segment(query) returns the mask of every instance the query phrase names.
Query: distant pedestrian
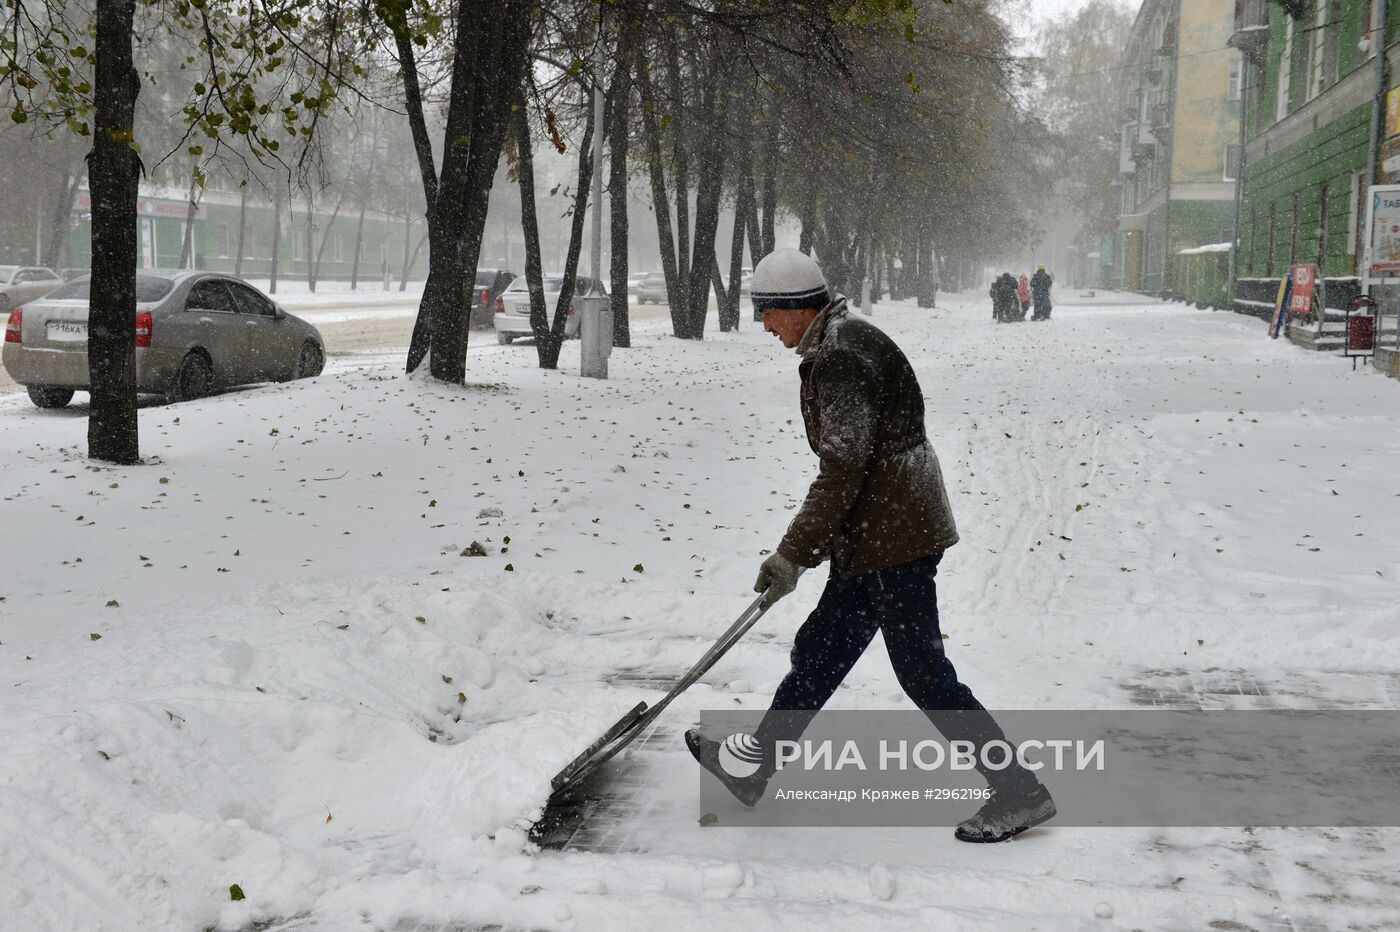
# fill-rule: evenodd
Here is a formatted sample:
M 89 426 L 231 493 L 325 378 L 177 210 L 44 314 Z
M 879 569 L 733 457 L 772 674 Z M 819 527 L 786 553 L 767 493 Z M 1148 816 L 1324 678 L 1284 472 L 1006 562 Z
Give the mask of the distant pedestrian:
M 1020 319 L 1017 309 L 1016 281 L 1009 272 L 1005 272 L 993 281 L 989 292 L 993 302 L 993 318 L 999 322 L 1009 322 Z
M 1052 307 L 1050 293 L 1053 282 L 1052 276 L 1047 272 L 1044 264 L 1040 264 L 1030 281 L 1030 285 L 1034 306 L 1033 320 L 1048 320 L 1051 315 Z
M 1032 303 L 1032 297 L 1029 283 L 1027 275 L 1023 274 L 1019 277 L 1018 290 L 1018 298 L 1020 306 L 1021 318 L 1023 320 Z

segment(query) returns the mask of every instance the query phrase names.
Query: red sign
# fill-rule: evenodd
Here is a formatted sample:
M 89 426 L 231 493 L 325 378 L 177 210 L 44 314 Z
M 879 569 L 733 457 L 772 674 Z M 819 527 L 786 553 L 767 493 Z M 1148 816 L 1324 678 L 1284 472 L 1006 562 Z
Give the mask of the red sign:
M 1291 296 L 1289 302 L 1289 308 L 1293 313 L 1304 314 L 1310 314 L 1316 273 L 1316 267 L 1308 264 L 1301 264 L 1292 266 L 1290 273 L 1292 283 Z
M 1347 317 L 1347 338 L 1346 349 L 1347 353 L 1354 353 L 1368 354 L 1374 351 L 1374 318 L 1368 314 L 1354 314 Z

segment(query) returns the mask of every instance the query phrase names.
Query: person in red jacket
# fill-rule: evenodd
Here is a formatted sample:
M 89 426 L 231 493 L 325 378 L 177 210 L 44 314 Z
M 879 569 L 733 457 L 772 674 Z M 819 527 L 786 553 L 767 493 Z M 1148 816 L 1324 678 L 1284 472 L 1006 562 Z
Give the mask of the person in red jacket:
M 1030 307 L 1032 300 L 1032 296 L 1029 281 L 1026 275 L 1022 274 L 1019 279 L 1018 292 L 1018 298 L 1020 303 L 1021 315 L 1021 319 L 1024 320 L 1026 314 Z

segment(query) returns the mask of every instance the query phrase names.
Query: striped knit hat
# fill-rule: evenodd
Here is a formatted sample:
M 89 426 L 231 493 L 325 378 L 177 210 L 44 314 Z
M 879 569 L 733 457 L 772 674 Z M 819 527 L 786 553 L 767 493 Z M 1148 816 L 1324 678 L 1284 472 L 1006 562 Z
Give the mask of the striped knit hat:
M 810 256 L 792 248 L 775 249 L 760 261 L 754 271 L 751 283 L 751 299 L 756 310 L 779 309 L 823 309 L 831 300 L 827 282 L 817 262 Z

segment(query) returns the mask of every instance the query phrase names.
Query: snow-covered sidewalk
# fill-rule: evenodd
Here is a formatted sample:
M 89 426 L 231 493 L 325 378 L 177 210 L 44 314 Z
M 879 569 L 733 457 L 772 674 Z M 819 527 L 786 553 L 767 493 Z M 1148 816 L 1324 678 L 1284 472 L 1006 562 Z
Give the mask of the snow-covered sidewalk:
M 578 379 L 576 343 L 566 346 L 560 372 L 539 372 L 528 345 L 473 355 L 465 390 L 403 378 L 399 356 L 334 362 L 321 378 L 141 410 L 145 467 L 107 469 L 84 460 L 85 408 L 38 412 L 20 394 L 1 396 L 0 741 L 0 928 L 35 929 L 718 928 L 1333 928 L 1400 924 L 1397 830 L 1045 829 L 999 847 L 960 846 L 947 830 L 750 830 L 697 826 L 699 778 L 677 735 L 704 708 L 764 708 L 822 580 L 815 572 L 662 720 L 663 730 L 634 757 L 608 820 L 579 835 L 576 851 L 537 852 L 525 840 L 553 774 L 615 717 L 689 664 L 746 603 L 761 553 L 777 541 L 814 470 L 797 407 L 796 360 L 756 327 L 690 344 L 669 338 L 665 321 L 641 321 L 605 383 Z M 940 600 L 951 659 L 990 708 L 1393 707 L 1400 698 L 1400 550 L 1400 395 L 1393 381 L 1266 338 L 1261 321 L 1100 294 L 1080 305 L 1064 295 L 1050 323 L 997 327 L 984 300 L 941 295 L 937 312 L 882 305 L 874 318 L 904 346 L 918 372 L 963 539 L 939 568 Z M 871 650 L 834 701 L 841 708 L 908 707 L 881 650 Z

